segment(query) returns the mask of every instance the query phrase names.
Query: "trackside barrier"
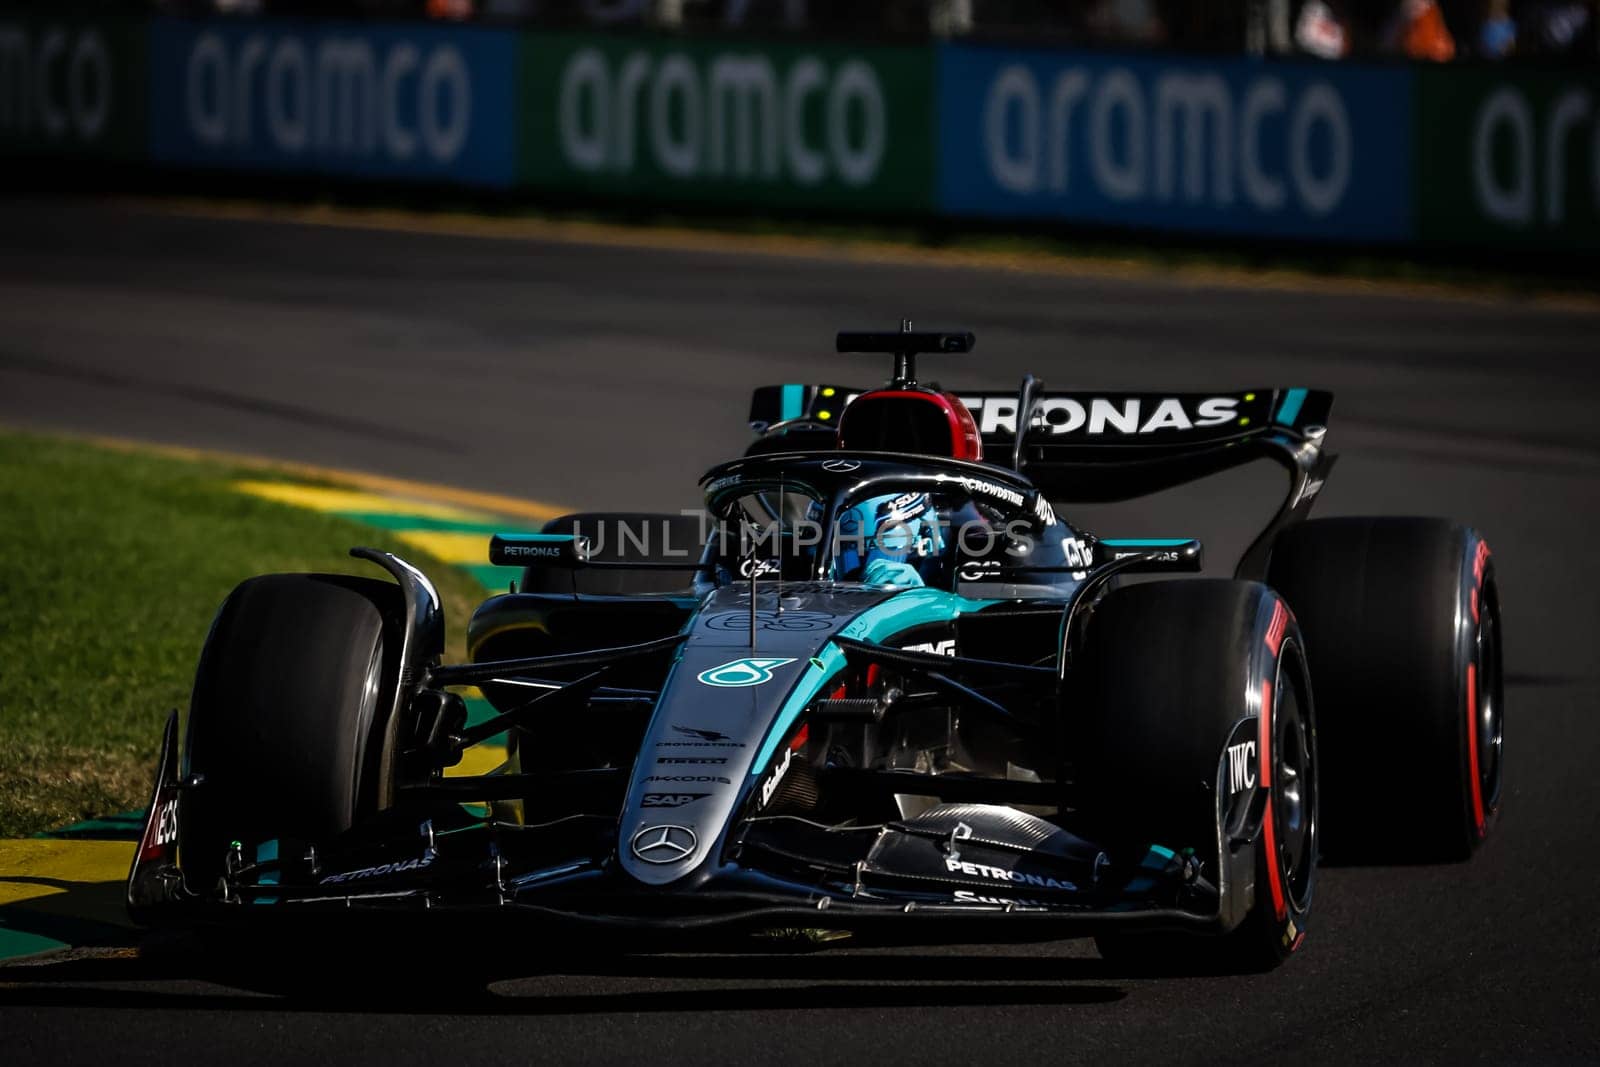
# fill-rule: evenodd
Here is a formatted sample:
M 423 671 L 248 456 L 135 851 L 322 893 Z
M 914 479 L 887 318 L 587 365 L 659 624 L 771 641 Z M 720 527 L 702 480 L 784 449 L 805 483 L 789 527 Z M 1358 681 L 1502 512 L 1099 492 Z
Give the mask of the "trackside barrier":
M 1600 75 L 1592 71 L 1515 71 L 1481 66 L 1472 70 L 1419 70 L 1416 145 L 1419 162 L 1417 238 L 1423 243 L 1600 251 Z
M 1062 220 L 1192 231 L 1336 241 L 1396 242 L 1412 236 L 1410 125 L 1412 79 L 1409 72 L 1324 64 L 1264 63 L 1238 59 L 1183 59 L 951 46 L 940 53 L 940 210 L 948 215 Z
M 944 44 L 892 46 L 283 19 L 111 18 L 0 10 L 0 156 L 16 171 L 42 159 L 67 166 L 93 159 L 253 174 L 297 174 L 573 194 L 634 205 L 713 204 L 795 212 L 1065 223 L 1310 242 L 1600 252 L 1600 70 L 1467 65 L 1422 68 Z
M 146 156 L 145 106 L 147 101 L 146 24 L 140 19 L 90 18 L 68 14 L 56 16 L 0 11 L 0 156 L 20 156 L 141 160 Z
M 233 19 L 198 21 L 155 18 L 150 27 L 150 158 L 159 163 L 253 171 L 282 171 L 383 179 L 418 179 L 478 186 L 510 187 L 514 178 L 516 45 L 514 34 L 495 30 L 382 23 Z
M 527 34 L 523 43 L 521 181 L 532 188 L 599 192 L 629 199 L 699 201 L 851 212 L 927 213 L 934 209 L 934 70 L 932 50 L 924 47 L 878 47 L 814 44 L 759 44 L 587 34 Z

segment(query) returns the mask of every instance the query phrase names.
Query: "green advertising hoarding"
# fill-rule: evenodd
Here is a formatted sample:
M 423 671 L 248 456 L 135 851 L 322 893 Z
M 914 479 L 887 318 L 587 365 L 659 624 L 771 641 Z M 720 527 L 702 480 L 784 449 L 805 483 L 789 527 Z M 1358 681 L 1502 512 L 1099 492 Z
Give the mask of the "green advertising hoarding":
M 1509 68 L 1476 67 L 1419 69 L 1416 128 L 1418 237 L 1426 243 L 1600 252 L 1600 73 L 1578 69 L 1543 71 Z
M 651 37 L 534 33 L 523 36 L 519 182 L 534 188 L 661 202 L 681 201 L 849 211 L 929 212 L 934 206 L 935 67 L 931 48 L 760 43 Z
M 129 159 L 142 158 L 145 152 L 145 111 L 148 92 L 145 60 L 147 25 L 142 19 L 94 18 L 63 13 L 60 17 L 0 11 L 0 156 L 90 156 Z

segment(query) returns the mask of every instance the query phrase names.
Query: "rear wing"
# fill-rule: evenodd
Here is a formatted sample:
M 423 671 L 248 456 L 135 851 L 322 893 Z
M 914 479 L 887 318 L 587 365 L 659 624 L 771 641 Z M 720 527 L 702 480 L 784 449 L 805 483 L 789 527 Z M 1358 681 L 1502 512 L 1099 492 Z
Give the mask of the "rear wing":
M 1016 392 L 961 391 L 957 394 L 973 414 L 983 440 L 986 462 L 1018 470 L 1054 503 L 1094 503 L 1124 500 L 1155 493 L 1262 457 L 1288 468 L 1292 482 L 1284 507 L 1240 563 L 1241 577 L 1263 573 L 1271 538 L 1285 525 L 1304 516 L 1334 460 L 1321 449 L 1334 396 L 1329 392 L 1304 388 L 1276 388 L 1204 393 L 1046 392 L 1030 375 Z M 790 384 L 758 388 L 751 399 L 750 424 L 764 438 L 760 450 L 822 448 L 845 405 L 863 390 L 837 385 Z M 1025 429 L 1018 440 L 1019 412 L 1025 411 Z
M 1301 437 L 1327 424 L 1333 398 L 1330 392 L 1300 388 L 1283 388 L 1207 393 L 1066 393 L 1037 391 L 1028 397 L 1032 413 L 1023 441 L 1025 462 L 1098 458 L 1110 463 L 1175 454 L 1281 432 Z M 792 384 L 757 388 L 753 394 L 749 417 L 752 428 L 762 433 L 785 424 L 812 423 L 824 426 L 835 424 L 844 407 L 864 390 L 842 386 Z M 975 418 L 991 462 L 1010 467 L 1024 392 L 963 391 L 958 394 Z

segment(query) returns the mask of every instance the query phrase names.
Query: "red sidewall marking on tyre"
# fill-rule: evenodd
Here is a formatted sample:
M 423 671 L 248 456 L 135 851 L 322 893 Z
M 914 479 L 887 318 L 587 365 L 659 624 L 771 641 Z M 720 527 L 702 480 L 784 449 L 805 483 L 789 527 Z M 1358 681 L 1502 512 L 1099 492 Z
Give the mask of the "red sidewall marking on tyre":
M 1481 586 L 1486 565 L 1491 553 L 1486 541 L 1479 540 L 1475 551 L 1473 565 L 1474 586 L 1471 592 L 1471 609 L 1472 617 L 1475 623 L 1479 621 L 1480 613 Z
M 1477 682 L 1475 664 L 1468 663 L 1466 673 L 1466 702 L 1469 773 L 1469 786 L 1472 802 L 1473 815 L 1476 832 L 1481 839 L 1484 835 L 1485 820 L 1479 762 L 1476 698 Z
M 1268 865 L 1268 880 L 1276 918 L 1282 920 L 1287 916 L 1287 910 L 1279 865 L 1275 827 L 1275 816 L 1271 793 L 1272 779 L 1271 744 L 1273 724 L 1272 681 L 1263 679 L 1261 697 L 1261 712 L 1259 716 L 1259 739 L 1260 761 L 1258 776 L 1262 788 L 1267 789 L 1267 799 L 1263 815 L 1263 833 Z M 1274 621 L 1279 617 L 1275 611 Z
M 1286 631 L 1288 619 L 1288 612 L 1283 602 L 1280 600 L 1274 603 L 1274 610 L 1269 625 L 1265 641 L 1267 647 L 1275 659 L 1278 655 L 1282 640 Z

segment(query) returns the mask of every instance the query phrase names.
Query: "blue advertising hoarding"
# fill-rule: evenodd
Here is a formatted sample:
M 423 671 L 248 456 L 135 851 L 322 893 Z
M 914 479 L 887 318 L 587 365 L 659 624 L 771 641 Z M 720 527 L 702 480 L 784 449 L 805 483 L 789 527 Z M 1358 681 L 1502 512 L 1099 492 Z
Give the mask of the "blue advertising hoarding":
M 362 177 L 415 179 L 500 187 L 512 185 L 515 170 L 516 34 L 502 31 L 395 24 L 360 24 L 281 20 L 187 20 L 159 18 L 152 21 L 150 41 L 151 101 L 149 120 L 151 157 L 160 163 Z
M 1412 75 L 1407 70 L 1196 57 L 1130 56 L 953 45 L 939 49 L 939 207 L 944 215 L 1050 219 L 1202 232 L 1362 241 L 1391 241 L 1412 239 Z

